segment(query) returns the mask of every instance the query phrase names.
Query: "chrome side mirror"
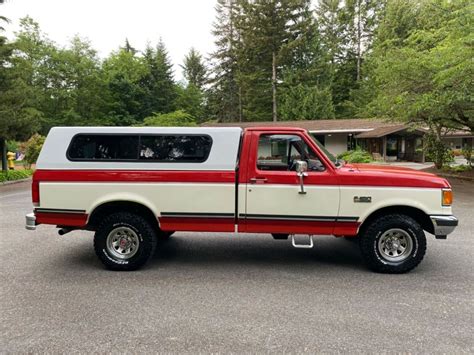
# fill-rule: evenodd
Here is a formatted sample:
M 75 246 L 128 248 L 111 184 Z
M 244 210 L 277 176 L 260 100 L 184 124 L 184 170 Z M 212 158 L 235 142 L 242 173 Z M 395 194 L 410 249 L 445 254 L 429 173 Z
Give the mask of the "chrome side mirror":
M 299 174 L 307 172 L 308 168 L 308 165 L 306 161 L 296 161 L 296 172 Z
M 304 177 L 307 176 L 308 165 L 306 161 L 296 161 L 296 171 L 300 181 L 300 189 L 299 194 L 306 194 L 306 192 L 304 189 Z

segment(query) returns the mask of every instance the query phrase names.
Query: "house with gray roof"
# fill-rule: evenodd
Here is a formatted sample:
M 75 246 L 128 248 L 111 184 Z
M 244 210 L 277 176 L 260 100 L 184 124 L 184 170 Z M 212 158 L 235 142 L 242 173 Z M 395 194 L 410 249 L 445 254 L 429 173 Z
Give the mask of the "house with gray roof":
M 312 120 L 264 122 L 207 123 L 203 126 L 236 126 L 244 128 L 249 127 L 281 126 L 305 128 L 329 151 L 335 155 L 354 149 L 358 146 L 372 154 L 374 158 L 386 161 L 404 161 L 425 162 L 425 157 L 423 147 L 423 138 L 428 131 L 422 128 L 413 128 L 406 124 L 398 122 L 389 122 L 378 119 L 333 119 L 329 120 Z M 473 147 L 474 136 L 472 132 L 459 130 L 446 132 L 443 139 L 450 149 L 461 149 L 466 145 Z

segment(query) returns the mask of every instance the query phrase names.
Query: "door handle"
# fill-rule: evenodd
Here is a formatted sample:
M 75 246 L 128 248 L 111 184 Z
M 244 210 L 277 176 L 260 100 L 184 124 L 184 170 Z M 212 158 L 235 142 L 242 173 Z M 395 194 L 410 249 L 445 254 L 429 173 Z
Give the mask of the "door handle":
M 250 182 L 253 184 L 265 183 L 267 180 L 267 178 L 261 178 L 253 177 L 255 178 L 250 178 Z

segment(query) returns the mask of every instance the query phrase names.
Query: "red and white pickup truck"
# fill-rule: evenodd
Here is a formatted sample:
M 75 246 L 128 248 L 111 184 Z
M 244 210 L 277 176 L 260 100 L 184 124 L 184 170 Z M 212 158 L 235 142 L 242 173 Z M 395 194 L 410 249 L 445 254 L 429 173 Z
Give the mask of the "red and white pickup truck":
M 330 235 L 358 239 L 363 257 L 369 267 L 377 272 L 402 273 L 411 270 L 421 262 L 426 250 L 425 230 L 442 240 L 457 227 L 458 221 L 452 214 L 452 193 L 450 185 L 446 180 L 431 174 L 408 169 L 368 164 L 347 164 L 337 161 L 305 130 L 285 127 L 257 128 L 154 128 L 69 127 L 51 129 L 37 163 L 32 185 L 34 212 L 26 215 L 26 228 L 34 230 L 40 224 L 57 225 L 60 235 L 78 229 L 95 231 L 94 244 L 96 253 L 106 267 L 116 270 L 132 270 L 143 266 L 154 253 L 160 239 L 167 239 L 176 231 L 232 232 L 239 233 L 270 233 L 276 239 L 291 239 L 294 247 L 313 247 L 313 235 Z M 299 234 L 308 235 L 307 243 L 301 244 L 303 237 L 295 238 Z

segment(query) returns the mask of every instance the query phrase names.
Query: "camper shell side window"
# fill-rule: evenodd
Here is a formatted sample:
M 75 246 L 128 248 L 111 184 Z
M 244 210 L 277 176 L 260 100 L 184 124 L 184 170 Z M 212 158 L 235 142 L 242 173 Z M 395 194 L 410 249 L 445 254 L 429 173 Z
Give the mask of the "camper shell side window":
M 151 134 L 147 135 L 131 134 L 77 134 L 72 139 L 67 151 L 67 158 L 71 161 L 79 161 L 88 162 L 93 161 L 116 162 L 168 162 L 191 163 L 203 163 L 208 159 L 212 145 L 212 138 L 208 135 L 186 134 Z

